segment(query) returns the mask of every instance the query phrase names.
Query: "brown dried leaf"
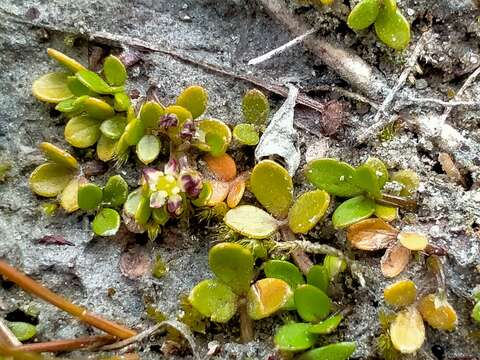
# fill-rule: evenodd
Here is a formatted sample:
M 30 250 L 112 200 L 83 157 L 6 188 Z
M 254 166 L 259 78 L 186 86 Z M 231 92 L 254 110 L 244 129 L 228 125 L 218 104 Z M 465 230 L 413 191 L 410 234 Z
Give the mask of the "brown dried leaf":
M 230 190 L 227 199 L 227 205 L 231 208 L 235 208 L 240 202 L 243 197 L 244 192 L 246 187 L 245 180 L 241 178 L 236 178 L 231 184 Z
M 143 276 L 144 274 L 149 273 L 151 266 L 151 262 L 150 258 L 144 248 L 139 246 L 135 246 L 126 250 L 121 256 L 119 265 L 122 274 L 126 277 L 133 280 L 137 279 Z
M 383 220 L 378 218 L 370 218 L 372 219 L 367 219 L 354 224 L 348 227 L 347 232 L 347 238 L 352 247 L 363 250 L 372 251 L 383 249 L 388 247 L 396 239 L 398 232 L 398 230 L 394 228 Z
M 59 235 L 47 235 L 37 240 L 39 244 L 52 245 L 62 245 L 75 246 L 75 244 L 65 239 L 63 236 Z
M 105 162 L 96 160 L 92 160 L 84 164 L 82 167 L 83 172 L 86 177 L 97 176 L 102 175 L 108 171 L 108 166 Z
M 386 251 L 381 260 L 381 271 L 385 277 L 394 277 L 401 273 L 405 269 L 410 259 L 410 255 L 411 251 L 400 244 L 396 243 L 388 247 Z
M 450 179 L 451 179 L 455 182 L 465 187 L 466 187 L 465 179 L 464 178 L 457 167 L 455 163 L 449 154 L 445 153 L 440 153 L 438 157 L 438 160 L 442 167 L 442 168 Z
M 234 159 L 229 155 L 225 153 L 221 156 L 215 157 L 209 154 L 204 157 L 205 162 L 206 162 L 208 167 L 212 172 L 218 180 L 227 181 L 232 181 L 236 177 L 237 171 L 236 165 Z
M 230 189 L 230 183 L 228 182 L 214 180 L 210 182 L 212 187 L 212 193 L 207 203 L 208 206 L 214 206 L 224 201 L 227 197 L 229 193 Z

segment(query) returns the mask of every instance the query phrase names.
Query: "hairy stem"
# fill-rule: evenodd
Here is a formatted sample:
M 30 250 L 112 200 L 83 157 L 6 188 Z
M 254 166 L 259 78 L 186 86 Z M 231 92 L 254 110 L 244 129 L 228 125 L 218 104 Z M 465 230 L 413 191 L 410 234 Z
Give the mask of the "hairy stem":
M 290 253 L 291 256 L 294 262 L 306 276 L 310 269 L 313 265 L 313 263 L 308 256 L 302 247 L 294 247 Z M 289 242 L 289 243 L 297 241 L 295 234 L 293 233 L 288 226 L 281 226 L 280 231 L 281 235 L 284 242 Z
M 76 317 L 81 321 L 89 324 L 114 336 L 124 339 L 136 335 L 136 332 L 123 326 L 107 320 L 95 314 L 89 312 L 84 308 L 74 304 L 62 297 L 56 294 L 22 273 L 18 271 L 2 260 L 0 260 L 0 274 L 4 276 L 11 281 L 15 283 L 29 293 L 34 295 L 52 304 Z
M 247 309 L 247 301 L 246 297 L 241 297 L 239 301 L 238 307 L 240 318 L 240 339 L 242 343 L 247 343 L 253 340 L 254 337 L 253 322 L 248 314 Z

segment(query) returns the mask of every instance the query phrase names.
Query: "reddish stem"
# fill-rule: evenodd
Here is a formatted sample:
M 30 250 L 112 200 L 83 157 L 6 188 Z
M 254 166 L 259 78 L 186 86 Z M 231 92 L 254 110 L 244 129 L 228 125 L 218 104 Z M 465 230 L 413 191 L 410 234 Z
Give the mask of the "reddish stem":
M 38 353 L 47 352 L 58 352 L 71 351 L 81 349 L 88 347 L 106 345 L 115 342 L 116 338 L 107 334 L 102 336 L 82 337 L 82 338 L 62 340 L 56 340 L 48 342 L 36 343 L 28 344 L 19 346 L 14 349 L 16 350 L 26 352 L 34 352 Z

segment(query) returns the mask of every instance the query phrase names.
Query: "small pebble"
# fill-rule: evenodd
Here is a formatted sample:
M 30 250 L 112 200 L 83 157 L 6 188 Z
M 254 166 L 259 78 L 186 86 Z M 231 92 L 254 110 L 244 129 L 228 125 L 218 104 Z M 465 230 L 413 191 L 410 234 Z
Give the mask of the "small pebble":
M 416 79 L 415 85 L 416 89 L 420 90 L 425 89 L 428 87 L 428 82 L 424 79 L 418 79 L 417 81 Z

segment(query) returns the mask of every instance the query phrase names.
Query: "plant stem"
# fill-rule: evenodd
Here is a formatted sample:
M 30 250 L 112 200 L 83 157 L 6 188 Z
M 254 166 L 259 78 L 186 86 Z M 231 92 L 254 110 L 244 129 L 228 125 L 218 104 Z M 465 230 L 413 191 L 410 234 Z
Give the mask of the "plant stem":
M 308 273 L 310 269 L 313 265 L 313 263 L 308 256 L 304 250 L 300 247 L 295 247 L 290 253 L 291 256 L 294 262 L 306 276 L 307 272 Z M 295 234 L 293 233 L 287 225 L 280 228 L 280 232 L 283 240 L 285 242 L 297 241 Z
M 16 360 L 42 360 L 43 358 L 38 354 L 32 353 L 28 353 L 17 350 L 17 348 L 6 344 L 1 341 L 0 342 L 0 356 L 7 356 L 7 360 L 12 358 Z
M 252 320 L 248 314 L 247 309 L 247 301 L 246 297 L 240 297 L 238 307 L 240 318 L 240 339 L 242 343 L 247 343 L 253 340 L 254 337 L 253 324 Z
M 136 335 L 136 332 L 132 330 L 115 323 L 102 318 L 96 314 L 90 313 L 84 308 L 74 304 L 44 287 L 40 284 L 12 267 L 4 261 L 0 259 L 0 274 L 4 276 L 11 281 L 15 283 L 26 291 L 48 302 L 78 318 L 81 321 L 89 324 L 114 336 L 124 339 Z
M 403 208 L 411 209 L 415 209 L 417 208 L 417 204 L 415 200 L 412 200 L 397 196 L 382 193 L 382 198 L 376 200 L 379 204 L 384 205 L 391 206 L 395 206 Z
M 14 347 L 22 345 L 22 344 L 9 329 L 2 319 L 0 319 L 0 341 L 5 344 Z
M 71 351 L 81 349 L 88 347 L 93 347 L 110 343 L 114 342 L 116 338 L 112 336 L 108 335 L 103 335 L 101 336 L 83 337 L 78 339 L 56 340 L 48 342 L 36 343 L 28 344 L 19 346 L 15 350 L 26 352 L 34 352 L 38 353 L 47 352 L 60 352 Z

